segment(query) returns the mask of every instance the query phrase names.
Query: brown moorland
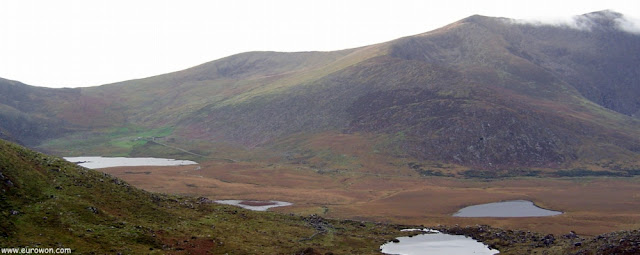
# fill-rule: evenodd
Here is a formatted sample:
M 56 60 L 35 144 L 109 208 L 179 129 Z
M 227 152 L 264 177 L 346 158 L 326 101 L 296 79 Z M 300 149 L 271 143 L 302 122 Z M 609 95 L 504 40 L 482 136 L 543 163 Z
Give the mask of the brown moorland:
M 161 167 L 120 167 L 100 170 L 121 178 L 137 187 L 154 192 L 203 196 L 214 199 L 279 200 L 293 202 L 294 206 L 271 209 L 280 212 L 303 214 L 318 214 L 330 218 L 343 218 L 429 226 L 446 225 L 465 225 L 486 224 L 496 227 L 529 230 L 542 233 L 565 234 L 574 231 L 582 235 L 592 236 L 607 232 L 640 228 L 640 178 L 587 178 L 513 178 L 489 180 L 483 179 L 459 179 L 443 177 L 417 177 L 409 175 L 387 175 L 359 172 L 322 172 L 298 165 L 285 164 L 233 162 L 202 162 L 201 167 L 187 166 Z M 450 216 L 463 207 L 476 204 L 517 199 L 529 200 L 541 207 L 565 212 L 561 215 L 549 217 L 500 218 L 459 218 Z M 136 172 L 150 172 L 150 174 L 131 174 Z

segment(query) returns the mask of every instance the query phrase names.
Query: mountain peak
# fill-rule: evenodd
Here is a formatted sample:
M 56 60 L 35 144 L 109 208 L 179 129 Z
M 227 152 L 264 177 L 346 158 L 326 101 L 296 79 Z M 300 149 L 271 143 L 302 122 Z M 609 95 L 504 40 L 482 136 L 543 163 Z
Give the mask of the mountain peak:
M 473 23 L 481 25 L 486 25 L 493 24 L 497 22 L 501 22 L 506 21 L 511 19 L 500 17 L 495 17 L 480 15 L 476 14 L 463 19 L 459 22 L 466 23 Z
M 128 137 L 161 136 L 187 150 L 209 148 L 246 148 L 248 152 L 254 149 L 274 150 L 273 155 L 289 155 L 290 151 L 315 150 L 316 144 L 308 141 L 346 135 L 371 143 L 383 155 L 398 156 L 449 163 L 479 169 L 503 169 L 535 167 L 560 169 L 578 164 L 591 164 L 601 159 L 640 162 L 640 123 L 633 117 L 640 114 L 638 73 L 640 37 L 608 28 L 622 23 L 623 15 L 611 11 L 603 11 L 575 17 L 572 24 L 586 24 L 582 30 L 567 23 L 548 24 L 516 21 L 510 19 L 474 15 L 437 30 L 376 45 L 337 52 L 286 53 L 254 52 L 232 56 L 179 72 L 139 80 L 78 91 L 48 90 L 37 88 L 3 90 L 0 81 L 0 129 L 26 144 L 37 145 L 43 141 L 42 149 L 65 152 L 69 148 L 137 155 L 164 152 L 151 143 L 142 145 L 136 141 L 117 148 L 104 148 L 111 143 L 93 143 L 86 149 L 86 141 L 75 138 L 100 136 L 101 141 L 130 141 Z M 95 135 L 95 131 L 108 128 L 114 132 Z M 202 148 L 188 141 L 202 140 Z M 354 155 L 366 152 L 354 149 Z
M 610 9 L 606 9 L 608 10 L 603 10 L 589 13 L 581 15 L 580 16 L 586 17 L 592 19 L 603 19 L 613 20 L 618 18 L 622 18 L 624 16 L 623 14 Z
M 618 29 L 620 22 L 626 20 L 623 14 L 610 10 L 604 10 L 602 11 L 593 12 L 578 16 L 574 18 L 577 26 L 580 27 L 586 28 L 590 30 L 595 29 L 603 30 Z

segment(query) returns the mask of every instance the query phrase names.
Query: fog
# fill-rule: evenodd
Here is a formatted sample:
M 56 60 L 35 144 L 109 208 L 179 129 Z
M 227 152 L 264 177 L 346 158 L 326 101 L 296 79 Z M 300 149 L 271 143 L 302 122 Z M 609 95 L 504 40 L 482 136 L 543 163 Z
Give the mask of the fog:
M 564 27 L 586 31 L 591 31 L 596 28 L 605 25 L 613 25 L 616 29 L 630 33 L 636 34 L 640 34 L 640 19 L 633 17 L 626 16 L 623 14 L 610 10 L 605 10 L 607 11 L 596 12 L 570 17 L 554 17 L 525 19 L 510 19 L 511 22 L 519 24 L 526 24 L 538 26 L 551 26 Z M 608 24 L 609 20 L 613 20 L 613 24 Z

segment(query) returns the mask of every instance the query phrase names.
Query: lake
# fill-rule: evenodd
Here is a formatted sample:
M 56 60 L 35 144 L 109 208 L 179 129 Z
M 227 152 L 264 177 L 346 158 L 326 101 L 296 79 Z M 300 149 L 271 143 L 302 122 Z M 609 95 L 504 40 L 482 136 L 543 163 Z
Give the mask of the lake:
M 284 206 L 288 206 L 292 205 L 292 203 L 281 201 L 267 201 L 245 200 L 215 200 L 214 202 L 221 204 L 224 204 L 238 206 L 249 210 L 258 211 L 265 211 L 271 208 Z
M 390 242 L 385 244 L 380 247 L 382 252 L 386 254 L 411 255 L 467 255 L 471 254 L 484 255 L 491 255 L 499 253 L 499 250 L 491 249 L 486 245 L 469 237 L 461 235 L 451 235 L 442 233 L 438 231 L 425 229 L 426 234 L 422 234 L 411 237 L 398 237 L 399 242 Z
M 110 167 L 131 166 L 167 166 L 186 165 L 199 164 L 195 162 L 187 160 L 180 160 L 161 158 L 138 158 L 116 157 L 85 156 L 87 157 L 64 157 L 64 159 L 70 162 L 75 163 L 81 166 L 92 169 L 106 168 Z
M 454 217 L 535 217 L 552 216 L 562 214 L 563 212 L 544 209 L 536 206 L 533 202 L 525 200 L 514 200 L 512 201 L 508 201 L 491 203 L 475 205 L 466 207 L 453 214 Z

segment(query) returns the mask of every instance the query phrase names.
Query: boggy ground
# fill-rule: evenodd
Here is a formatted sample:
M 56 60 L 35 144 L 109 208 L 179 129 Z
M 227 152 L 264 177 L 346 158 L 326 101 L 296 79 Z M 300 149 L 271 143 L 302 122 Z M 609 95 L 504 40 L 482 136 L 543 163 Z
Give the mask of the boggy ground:
M 457 179 L 445 177 L 429 177 L 341 171 L 323 172 L 297 165 L 265 163 L 227 162 L 205 162 L 197 166 L 161 167 L 129 167 L 109 168 L 100 170 L 121 178 L 135 186 L 154 192 L 203 196 L 213 199 L 279 200 L 293 202 L 294 206 L 275 208 L 271 210 L 307 215 L 316 214 L 331 218 L 366 220 L 403 224 L 432 226 L 457 224 L 461 226 L 483 224 L 506 229 L 524 230 L 561 235 L 574 231 L 583 236 L 593 236 L 612 231 L 640 229 L 640 178 L 517 178 L 492 180 L 470 179 Z M 549 217 L 503 218 L 464 218 L 450 217 L 459 209 L 469 205 L 515 199 L 531 200 L 541 207 L 566 212 L 561 215 Z

